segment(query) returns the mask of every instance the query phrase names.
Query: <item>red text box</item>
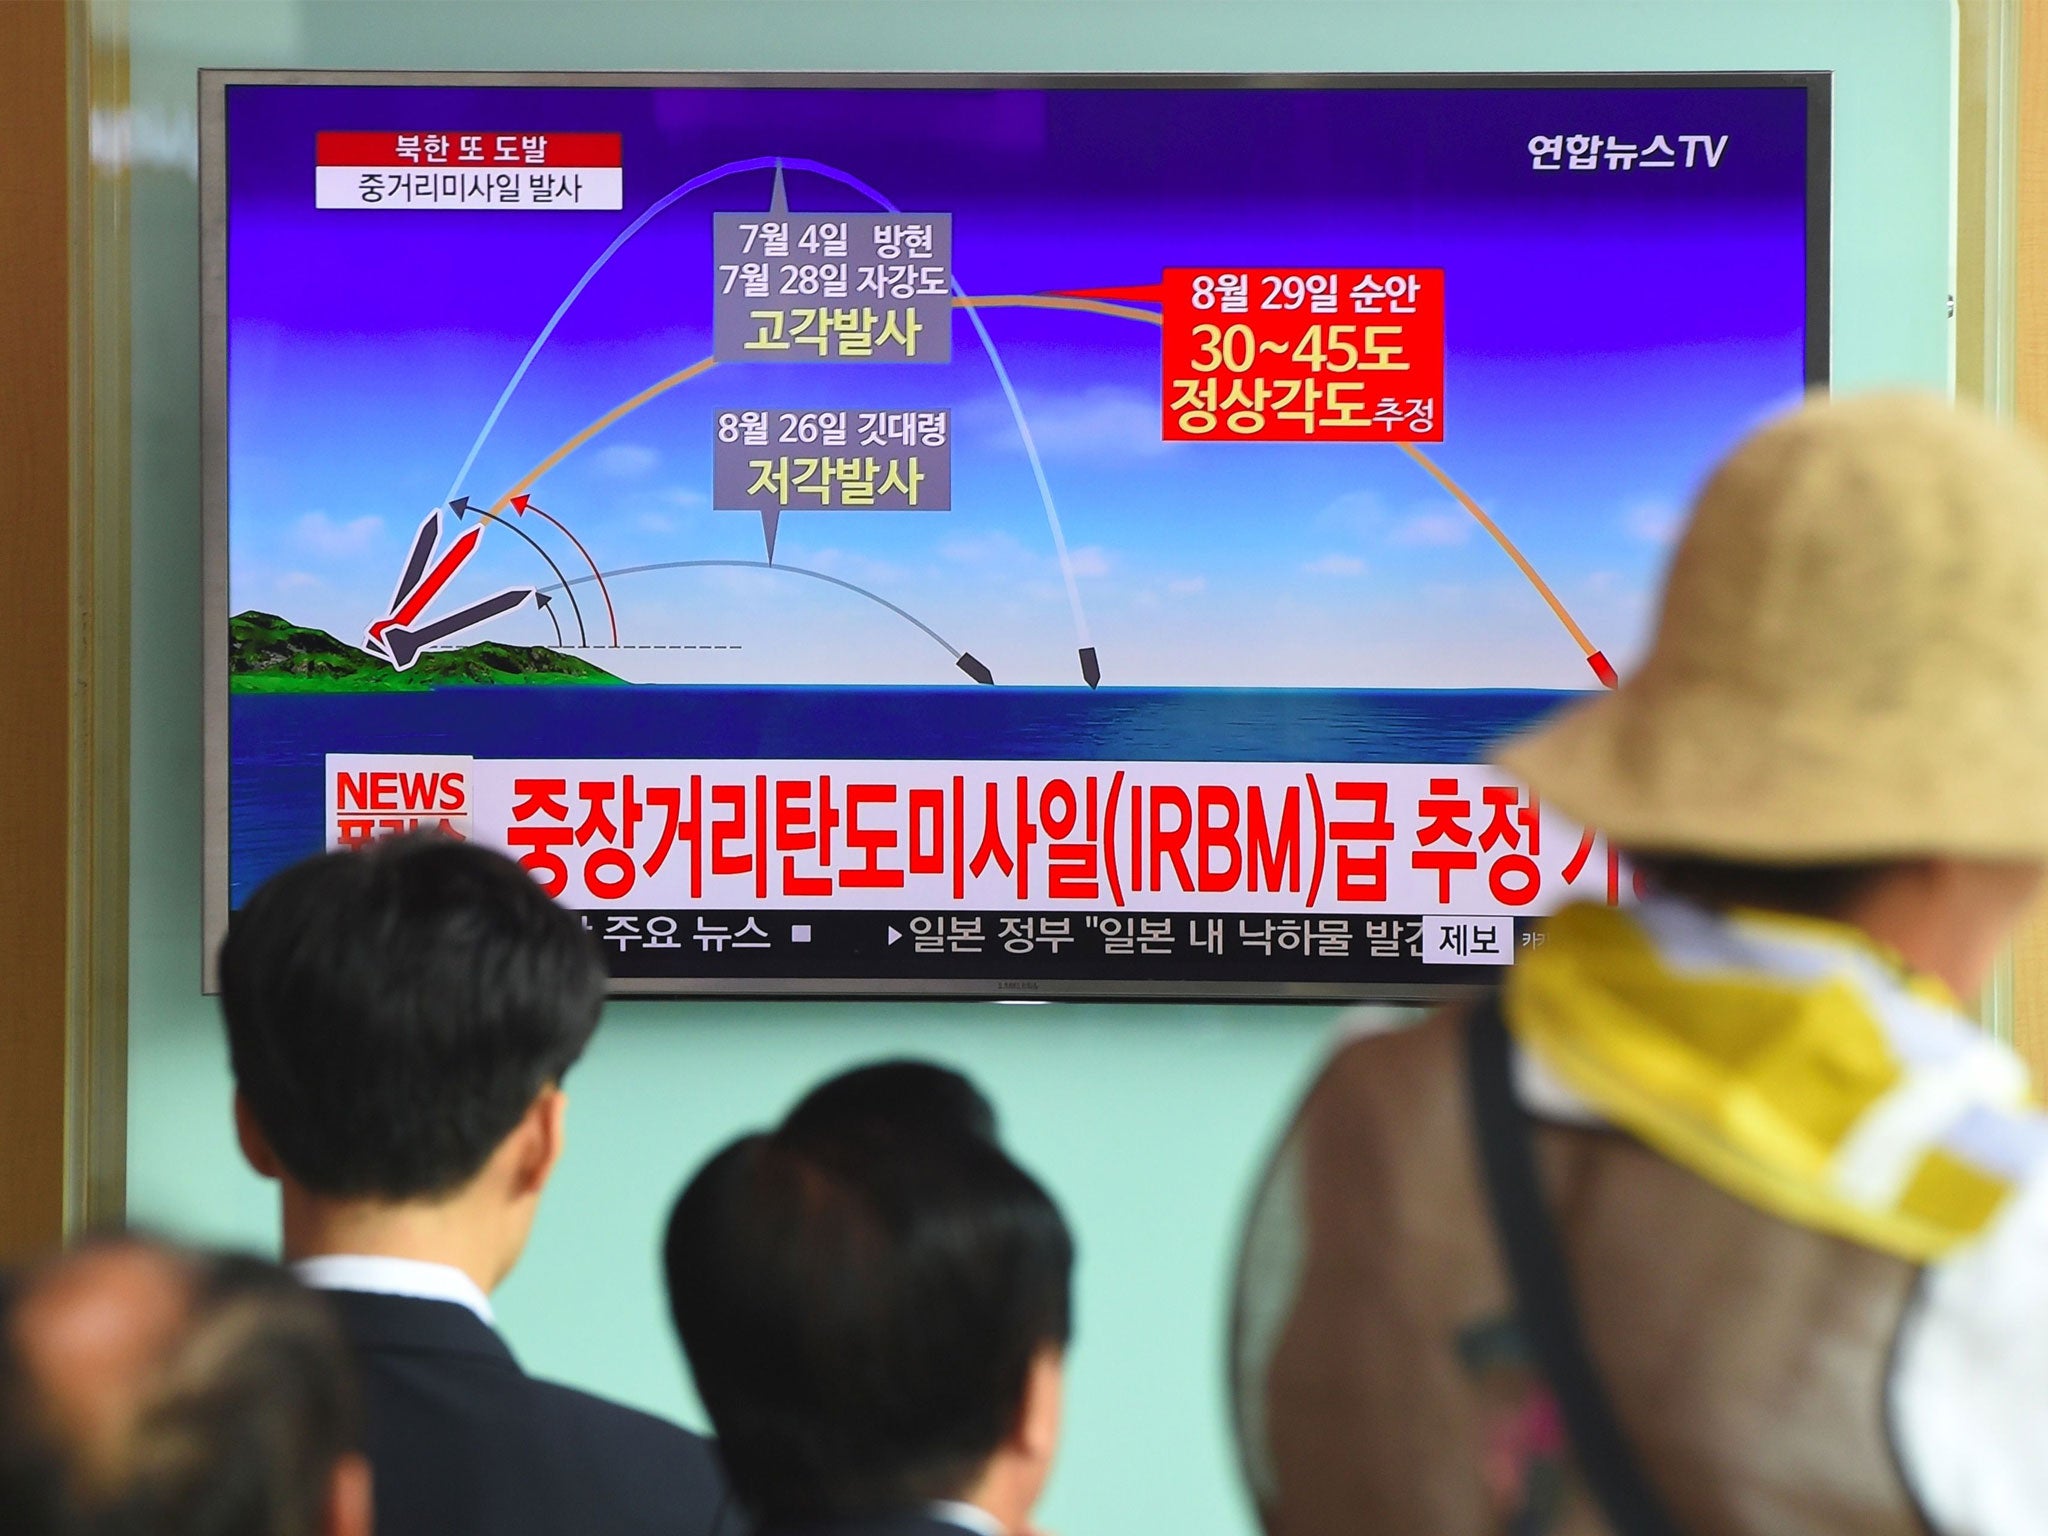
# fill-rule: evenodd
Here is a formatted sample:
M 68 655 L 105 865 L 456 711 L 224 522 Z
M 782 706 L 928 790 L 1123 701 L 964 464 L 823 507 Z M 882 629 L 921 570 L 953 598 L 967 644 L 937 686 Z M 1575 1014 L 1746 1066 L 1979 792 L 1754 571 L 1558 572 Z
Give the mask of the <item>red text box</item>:
M 422 131 L 412 132 L 378 131 L 320 131 L 316 137 L 316 163 L 321 166 L 379 168 L 412 167 L 481 167 L 620 168 L 622 164 L 622 135 L 615 133 Z
M 1163 273 L 1163 437 L 1180 441 L 1441 441 L 1443 434 L 1444 318 L 1442 269 L 1329 267 L 1325 268 L 1178 268 Z

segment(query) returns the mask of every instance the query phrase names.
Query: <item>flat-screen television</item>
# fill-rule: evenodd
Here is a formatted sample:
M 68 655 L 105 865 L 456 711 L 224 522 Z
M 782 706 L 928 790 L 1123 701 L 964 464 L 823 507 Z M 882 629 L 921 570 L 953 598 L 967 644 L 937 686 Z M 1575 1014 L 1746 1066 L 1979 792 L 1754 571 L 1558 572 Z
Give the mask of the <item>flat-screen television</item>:
M 1828 375 L 1829 86 L 1827 76 L 444 75 L 203 73 L 208 946 L 267 875 L 313 852 L 428 827 L 504 849 L 587 921 L 622 992 L 1268 998 L 1419 997 L 1494 979 L 1559 903 L 1626 897 L 1615 853 L 1485 765 L 1490 744 L 1632 665 L 1686 498 L 1719 450 Z

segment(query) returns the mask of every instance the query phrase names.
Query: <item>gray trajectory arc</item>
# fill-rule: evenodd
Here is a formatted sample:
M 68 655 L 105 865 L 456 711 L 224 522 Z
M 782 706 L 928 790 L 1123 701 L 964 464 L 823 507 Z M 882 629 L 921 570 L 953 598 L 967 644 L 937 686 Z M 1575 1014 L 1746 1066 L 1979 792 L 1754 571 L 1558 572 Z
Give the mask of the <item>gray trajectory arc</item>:
M 874 591 L 823 571 L 781 563 L 734 559 L 691 559 L 643 564 L 603 571 L 602 576 L 608 581 L 627 576 L 670 570 L 713 568 L 751 569 L 808 578 L 850 591 L 886 609 L 905 620 L 947 651 L 961 669 L 981 684 L 994 683 L 988 668 L 969 652 L 962 650 L 912 613 Z M 580 576 L 540 590 L 545 593 L 596 580 L 597 576 Z
M 776 207 L 787 207 L 785 170 L 798 170 L 823 176 L 860 194 L 885 212 L 898 213 L 897 205 L 863 180 L 820 161 L 794 156 L 762 156 L 728 162 L 683 182 L 650 205 L 610 242 L 569 290 L 523 356 L 485 420 L 451 486 L 448 500 L 452 503 L 503 412 L 539 354 L 580 295 L 619 250 L 659 214 L 693 192 L 731 176 L 756 170 L 772 170 L 775 177 L 773 200 Z M 1009 406 L 1038 489 L 1071 608 L 1084 678 L 1091 689 L 1099 683 L 1101 674 L 1058 510 L 1020 399 L 993 338 L 977 310 L 967 308 L 970 324 L 988 357 Z M 775 517 L 763 514 L 764 531 L 772 554 Z M 953 286 L 956 297 L 968 297 L 956 277 Z
M 469 512 L 473 511 L 483 518 L 508 528 L 536 550 L 558 579 L 555 586 L 535 589 L 541 592 L 560 590 L 567 591 L 568 582 L 560 567 L 540 544 L 519 525 L 473 502 L 468 497 L 457 497 L 448 504 L 459 522 Z M 579 631 L 579 642 L 587 647 L 589 642 L 586 628 L 573 592 L 568 593 Z

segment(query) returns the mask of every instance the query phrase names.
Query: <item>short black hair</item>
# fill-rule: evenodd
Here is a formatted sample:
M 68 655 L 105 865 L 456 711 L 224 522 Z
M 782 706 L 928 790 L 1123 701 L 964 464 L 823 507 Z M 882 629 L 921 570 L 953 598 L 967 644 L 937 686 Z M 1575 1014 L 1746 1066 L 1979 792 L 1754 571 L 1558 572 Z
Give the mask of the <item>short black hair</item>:
M 312 857 L 267 880 L 232 918 L 219 958 L 221 997 L 236 1084 L 283 1167 L 318 1194 L 406 1199 L 447 1193 L 472 1178 L 549 1083 L 559 1082 L 583 1051 L 598 1021 L 606 976 L 595 941 L 572 914 L 554 904 L 525 870 L 500 854 L 438 834 L 415 834 Z
M 1064 1348 L 1071 1335 L 1072 1236 L 1054 1201 L 1001 1147 L 988 1101 L 961 1075 L 923 1062 L 891 1062 L 861 1069 L 819 1086 L 771 1133 L 744 1136 L 714 1156 L 681 1193 L 668 1226 L 665 1261 L 672 1315 L 738 1498 L 765 1521 L 881 1514 L 965 1494 L 1018 1421 L 1033 1361 L 1047 1347 Z
M 13 1277 L 0 1296 L 0 1434 L 0 1530 L 32 1536 L 322 1536 L 334 1472 L 342 1458 L 363 1448 L 363 1420 L 352 1358 L 329 1304 L 276 1264 L 243 1255 L 194 1251 L 132 1235 L 89 1240 L 90 1247 L 137 1247 L 161 1256 L 184 1287 L 184 1314 L 174 1334 L 134 1383 L 133 1419 L 110 1465 L 88 1467 L 43 1403 L 48 1390 L 24 1361 L 16 1333 L 17 1310 L 45 1276 L 70 1261 L 63 1255 Z
M 816 1086 L 785 1116 L 784 1133 L 800 1138 L 810 1133 L 853 1133 L 872 1137 L 971 1136 L 999 1144 L 999 1127 L 993 1106 L 974 1084 L 958 1072 L 927 1062 L 900 1058 L 851 1069 Z
M 1891 859 L 1847 862 L 1771 864 L 1670 853 L 1630 853 L 1630 862 L 1648 885 L 1713 909 L 1748 908 L 1828 919 L 1841 918 L 1881 880 L 1905 866 L 1906 861 Z

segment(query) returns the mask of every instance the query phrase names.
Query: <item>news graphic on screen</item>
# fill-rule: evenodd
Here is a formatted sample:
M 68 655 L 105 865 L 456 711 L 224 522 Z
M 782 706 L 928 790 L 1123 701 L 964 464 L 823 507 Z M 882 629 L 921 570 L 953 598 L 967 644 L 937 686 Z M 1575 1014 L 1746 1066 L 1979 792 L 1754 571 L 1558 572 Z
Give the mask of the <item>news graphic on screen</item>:
M 588 923 L 622 991 L 1211 997 L 1419 996 L 1494 979 L 1560 904 L 1623 899 L 1630 878 L 1612 850 L 1485 764 L 1490 744 L 1627 670 L 1645 646 L 1658 578 L 1700 474 L 1744 429 L 1827 376 L 1826 76 L 1543 77 L 319 76 L 208 72 L 202 82 L 208 328 L 209 934 L 268 876 L 303 856 L 425 826 L 503 849 Z

